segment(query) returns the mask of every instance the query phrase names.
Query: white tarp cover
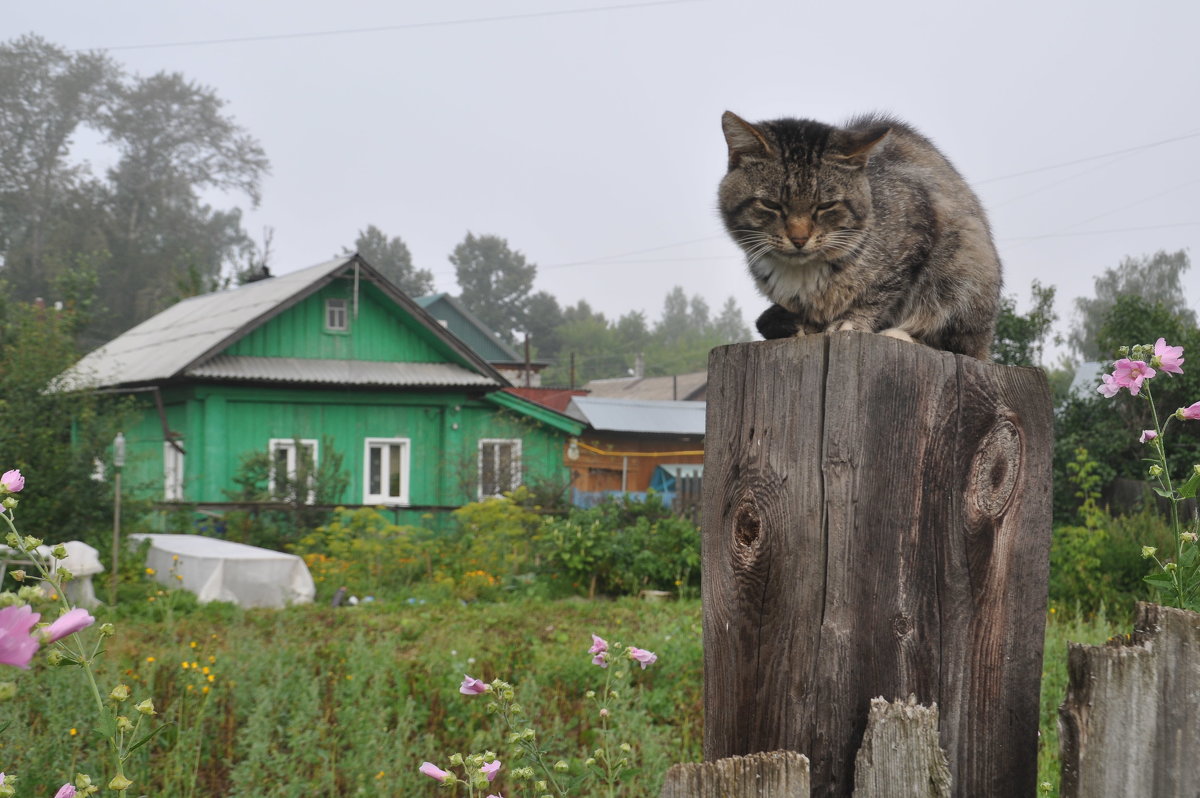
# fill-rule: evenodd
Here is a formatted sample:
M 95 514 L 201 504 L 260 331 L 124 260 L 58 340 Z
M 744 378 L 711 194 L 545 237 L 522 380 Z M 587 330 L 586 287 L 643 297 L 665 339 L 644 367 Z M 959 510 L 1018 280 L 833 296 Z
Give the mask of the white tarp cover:
M 315 586 L 306 564 L 300 557 L 244 544 L 198 535 L 170 534 L 139 534 L 129 536 L 136 540 L 149 540 L 151 545 L 147 555 L 146 566 L 155 570 L 154 578 L 165 585 L 183 588 L 195 593 L 201 603 L 217 600 L 233 602 L 242 607 L 267 607 L 280 608 L 291 604 L 312 602 L 315 595 Z M 183 580 L 174 578 L 172 568 Z

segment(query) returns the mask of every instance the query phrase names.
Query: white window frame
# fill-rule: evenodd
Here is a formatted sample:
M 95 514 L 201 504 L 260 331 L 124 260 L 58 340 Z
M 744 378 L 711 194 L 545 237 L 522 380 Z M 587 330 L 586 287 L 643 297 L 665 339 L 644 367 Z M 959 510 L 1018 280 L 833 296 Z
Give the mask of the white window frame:
M 522 449 L 522 443 L 521 439 L 484 438 L 479 440 L 478 445 L 478 495 L 480 499 L 501 495 L 505 492 L 513 490 L 522 483 L 522 469 L 521 465 Z M 500 465 L 499 456 L 501 444 L 509 444 L 512 448 L 512 454 L 510 466 L 510 474 L 507 486 L 500 485 L 497 492 L 485 492 L 484 477 L 484 467 L 485 457 L 490 456 L 494 457 L 493 467 L 498 470 Z M 487 447 L 494 447 L 489 452 Z
M 271 493 L 278 498 L 288 498 L 276 496 L 276 476 L 275 471 L 276 453 L 280 451 L 286 452 L 287 480 L 292 481 L 296 480 L 297 468 L 297 452 L 296 447 L 297 441 L 301 447 L 312 449 L 312 462 L 309 474 L 310 483 L 305 503 L 310 504 L 315 503 L 315 487 L 312 483 L 319 463 L 319 443 L 317 439 L 271 438 L 268 445 L 269 463 L 269 478 L 268 482 Z
M 164 501 L 183 501 L 184 497 L 185 453 L 170 441 L 164 441 L 163 448 Z M 176 439 L 175 443 L 182 447 L 182 440 Z
M 409 488 L 410 484 L 411 438 L 393 438 L 369 437 L 364 439 L 363 496 L 363 503 L 370 505 L 406 506 L 410 504 Z M 394 496 L 391 492 L 391 481 L 389 477 L 391 470 L 392 447 L 399 447 L 399 493 Z M 380 492 L 372 492 L 372 451 L 376 447 L 380 452 L 380 469 L 379 480 Z
M 344 332 L 349 330 L 349 313 L 348 300 L 344 298 L 327 298 L 325 302 L 325 331 Z

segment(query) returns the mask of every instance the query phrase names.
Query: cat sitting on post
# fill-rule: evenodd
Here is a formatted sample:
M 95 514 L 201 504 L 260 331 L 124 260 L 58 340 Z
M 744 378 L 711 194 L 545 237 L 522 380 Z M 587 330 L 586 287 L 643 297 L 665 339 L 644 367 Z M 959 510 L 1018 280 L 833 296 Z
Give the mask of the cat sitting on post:
M 727 111 L 722 120 L 729 155 L 727 172 L 719 187 L 719 210 L 730 235 L 745 252 L 749 270 L 759 290 L 774 303 L 757 320 L 758 330 L 767 340 L 830 331 L 856 330 L 874 332 L 985 360 L 989 357 L 1001 288 L 1001 266 L 980 201 L 955 169 L 929 140 L 905 124 L 889 117 L 868 114 L 840 128 L 809 120 L 783 119 L 752 124 Z

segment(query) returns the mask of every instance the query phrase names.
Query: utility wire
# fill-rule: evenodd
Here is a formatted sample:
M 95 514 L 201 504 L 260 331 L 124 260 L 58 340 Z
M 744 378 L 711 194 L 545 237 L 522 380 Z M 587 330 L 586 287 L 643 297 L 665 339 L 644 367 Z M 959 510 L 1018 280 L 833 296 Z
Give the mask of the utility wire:
M 1190 133 L 1137 146 L 1090 156 L 1066 162 L 1044 166 L 977 181 L 973 181 L 973 185 L 977 186 L 1071 166 L 1117 155 L 1130 153 L 1184 140 L 1200 137 L 1200 130 Z
M 109 51 L 201 46 L 301 39 L 442 27 L 575 15 L 699 2 L 704 0 L 653 0 L 649 2 L 631 3 L 616 5 L 534 12 L 392 25 L 283 34 L 273 34 L 212 39 L 112 46 L 94 49 Z

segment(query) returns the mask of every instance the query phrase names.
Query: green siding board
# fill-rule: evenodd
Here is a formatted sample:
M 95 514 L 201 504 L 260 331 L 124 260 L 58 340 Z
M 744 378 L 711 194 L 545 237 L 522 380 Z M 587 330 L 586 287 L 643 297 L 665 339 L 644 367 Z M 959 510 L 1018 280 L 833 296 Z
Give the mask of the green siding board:
M 462 362 L 427 330 L 396 306 L 371 283 L 360 283 L 358 313 L 354 315 L 352 282 L 338 280 L 252 330 L 224 350 L 223 354 L 260 357 L 283 357 L 410 362 Z M 330 298 L 342 298 L 348 301 L 349 330 L 345 332 L 325 330 L 325 301 Z
M 523 467 L 531 479 L 565 474 L 561 454 L 564 437 L 560 431 L 492 403 L 455 392 L 330 391 L 318 389 L 209 385 L 177 390 L 165 398 L 170 429 L 184 432 L 186 501 L 223 502 L 244 454 L 266 451 L 271 438 L 331 438 L 334 449 L 341 453 L 350 484 L 340 501 L 355 505 L 363 501 L 364 439 L 371 437 L 397 437 L 410 439 L 410 503 L 414 505 L 454 506 L 476 499 L 478 444 L 480 438 L 521 438 Z M 152 400 L 143 400 L 140 421 L 127 434 L 131 453 L 136 453 L 138 494 L 152 500 L 162 500 L 163 434 Z M 323 459 L 330 456 L 323 442 L 319 456 Z

